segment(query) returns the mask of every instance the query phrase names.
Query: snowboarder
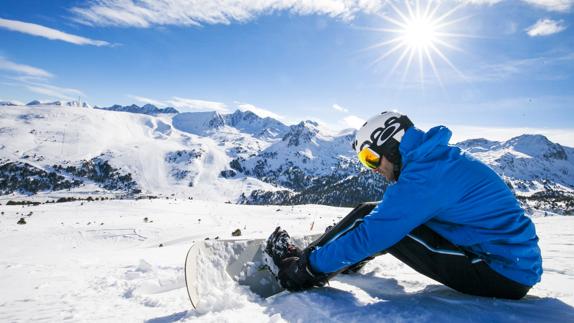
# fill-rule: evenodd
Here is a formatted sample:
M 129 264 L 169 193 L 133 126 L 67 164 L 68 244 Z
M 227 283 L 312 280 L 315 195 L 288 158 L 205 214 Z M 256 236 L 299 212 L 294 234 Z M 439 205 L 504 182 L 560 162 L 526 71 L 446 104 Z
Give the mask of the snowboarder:
M 524 213 L 512 192 L 502 179 L 490 168 L 457 147 L 448 145 L 452 132 L 444 126 L 437 126 L 425 132 L 415 127 L 408 117 L 395 112 L 384 112 L 369 119 L 358 131 L 352 145 L 361 163 L 366 167 L 382 175 L 391 183 L 379 203 L 365 203 L 358 206 L 320 239 L 322 243 L 315 243 L 302 250 L 293 245 L 287 232 L 278 227 L 268 239 L 266 251 L 271 255 L 279 270 L 278 278 L 282 286 L 291 291 L 299 291 L 325 284 L 329 278 L 342 271 L 356 271 L 374 256 L 389 253 L 418 272 L 462 293 L 481 296 L 517 299 L 524 297 L 532 286 L 541 280 L 542 260 L 534 225 Z

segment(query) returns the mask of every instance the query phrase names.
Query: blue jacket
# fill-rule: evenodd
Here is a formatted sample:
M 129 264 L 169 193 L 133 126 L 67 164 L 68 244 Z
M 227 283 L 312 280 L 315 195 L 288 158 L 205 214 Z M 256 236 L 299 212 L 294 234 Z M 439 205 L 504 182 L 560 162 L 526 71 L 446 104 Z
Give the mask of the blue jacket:
M 457 147 L 447 145 L 452 133 L 447 127 L 439 126 L 431 129 L 426 133 L 414 127 L 407 130 L 400 144 L 403 166 L 399 180 L 387 188 L 382 200 L 357 228 L 311 253 L 310 260 L 311 268 L 317 272 L 330 273 L 355 263 L 371 255 L 391 247 L 419 225 L 424 224 L 454 244 L 473 253 L 485 261 L 496 272 L 523 285 L 532 286 L 539 281 L 542 273 L 542 260 L 534 225 L 524 213 L 510 189 L 493 170 Z

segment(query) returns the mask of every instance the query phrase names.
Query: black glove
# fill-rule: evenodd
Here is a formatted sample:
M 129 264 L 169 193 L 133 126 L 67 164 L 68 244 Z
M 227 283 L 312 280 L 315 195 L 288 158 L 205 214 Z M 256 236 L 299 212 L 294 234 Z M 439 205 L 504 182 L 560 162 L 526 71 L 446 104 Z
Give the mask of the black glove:
M 279 269 L 278 278 L 281 285 L 289 291 L 302 291 L 317 286 L 324 286 L 328 280 L 327 275 L 313 272 L 309 264 L 308 258 L 311 251 L 312 250 L 306 249 L 298 256 L 284 258 L 278 265 Z

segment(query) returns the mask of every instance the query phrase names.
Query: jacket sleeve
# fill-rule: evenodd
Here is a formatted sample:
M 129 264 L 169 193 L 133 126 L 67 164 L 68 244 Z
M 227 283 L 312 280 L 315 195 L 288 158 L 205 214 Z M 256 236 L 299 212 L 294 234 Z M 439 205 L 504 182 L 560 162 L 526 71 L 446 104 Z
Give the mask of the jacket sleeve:
M 354 264 L 378 252 L 385 250 L 399 241 L 415 228 L 426 222 L 436 214 L 440 207 L 441 203 L 440 195 L 436 192 L 436 182 L 432 180 L 412 177 L 404 174 L 397 183 L 388 187 L 382 200 L 372 212 L 364 218 L 362 223 L 341 237 L 313 251 L 309 257 L 312 270 L 322 273 L 328 273 L 335 272 L 343 268 Z

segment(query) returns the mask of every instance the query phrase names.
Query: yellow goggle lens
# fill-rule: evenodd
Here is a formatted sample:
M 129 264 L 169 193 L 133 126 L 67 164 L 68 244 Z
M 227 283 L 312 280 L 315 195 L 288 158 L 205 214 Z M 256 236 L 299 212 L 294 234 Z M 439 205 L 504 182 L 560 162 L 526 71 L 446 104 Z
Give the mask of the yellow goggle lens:
M 371 169 L 375 169 L 379 167 L 381 159 L 379 154 L 374 151 L 368 147 L 364 147 L 358 154 L 358 158 L 361 163 L 366 167 Z

